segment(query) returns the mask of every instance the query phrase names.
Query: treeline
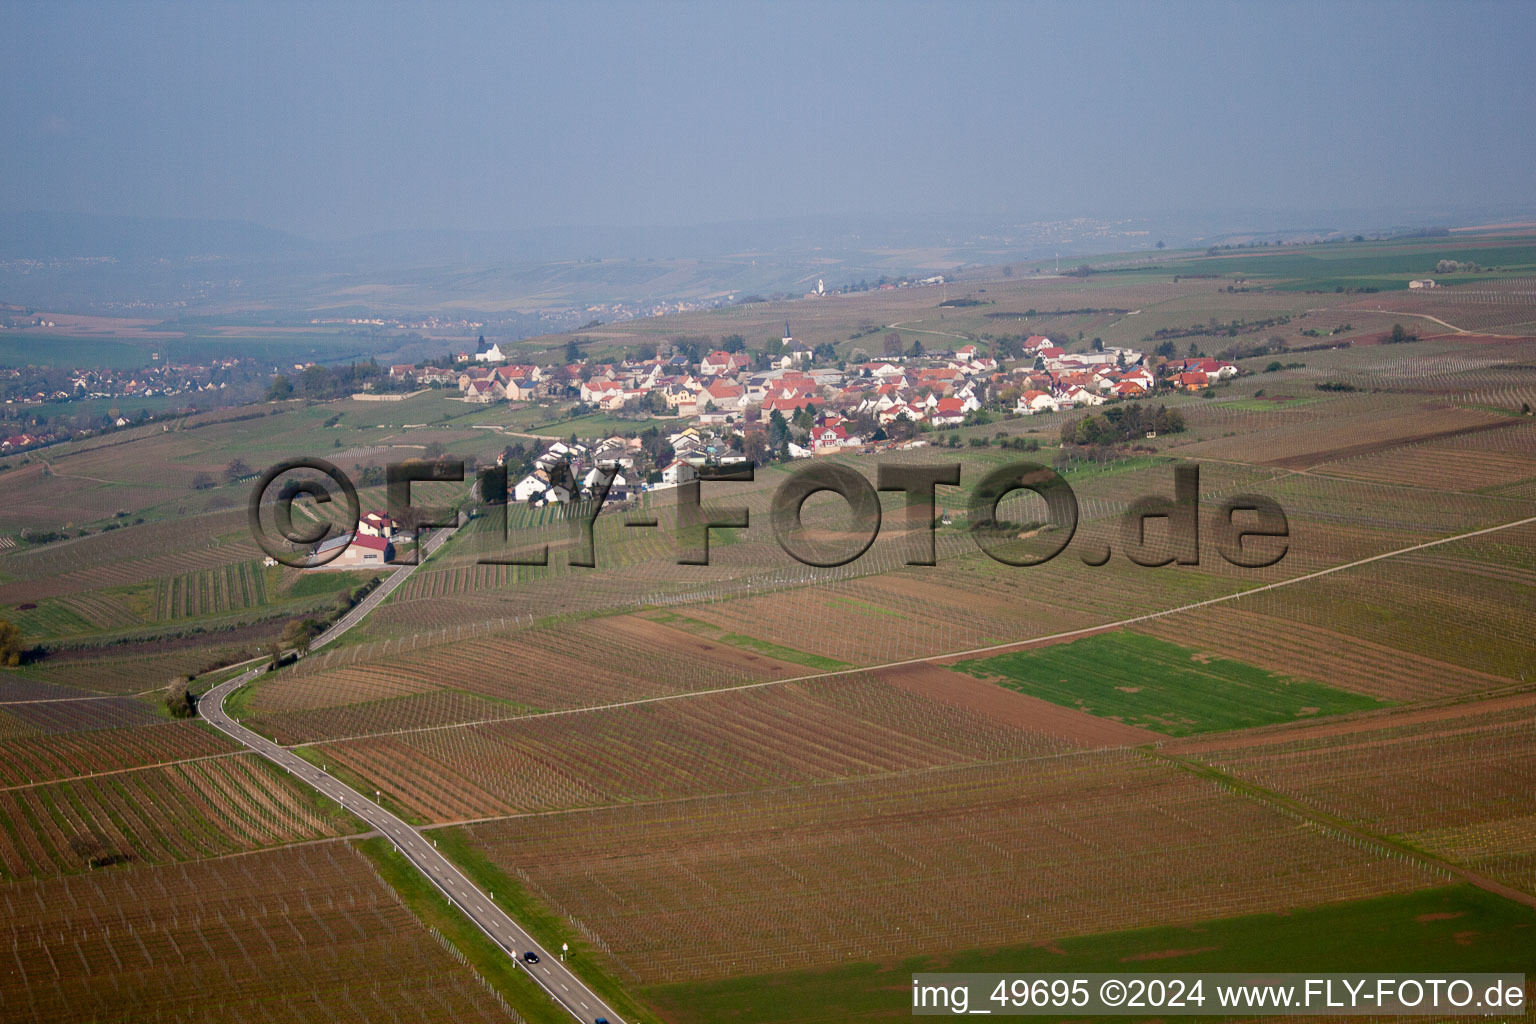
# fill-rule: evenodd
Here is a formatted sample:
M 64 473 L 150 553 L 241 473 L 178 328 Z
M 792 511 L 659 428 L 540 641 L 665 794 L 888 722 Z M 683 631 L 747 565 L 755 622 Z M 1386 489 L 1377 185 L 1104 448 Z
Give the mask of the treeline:
M 1150 433 L 1171 434 L 1184 432 L 1185 424 L 1181 413 L 1161 405 L 1151 408 L 1141 404 L 1109 407 L 1099 414 L 1091 414 L 1063 425 L 1059 439 L 1065 445 L 1104 445 L 1128 442 Z
M 315 364 L 306 367 L 294 377 L 279 375 L 273 377 L 266 396 L 268 400 L 281 400 L 295 398 L 326 400 L 345 397 L 368 388 L 381 392 L 412 390 L 414 385 L 404 380 L 397 381 L 390 378 L 386 370 L 371 359 L 365 362 L 354 362 L 344 366 L 327 367 Z

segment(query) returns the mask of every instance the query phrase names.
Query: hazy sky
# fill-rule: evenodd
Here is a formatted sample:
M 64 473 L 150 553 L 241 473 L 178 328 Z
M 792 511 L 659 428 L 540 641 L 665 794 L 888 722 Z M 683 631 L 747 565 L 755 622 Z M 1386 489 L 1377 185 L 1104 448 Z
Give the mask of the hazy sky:
M 6 130 L 0 145 L 0 209 L 245 219 L 322 238 L 395 228 L 687 224 L 809 214 L 965 213 L 1035 217 L 1216 208 L 1310 209 L 1536 201 L 1536 4 L 836 4 L 577 4 L 516 6 L 457 4 L 279 6 L 50 4 L 0 6 L 0 85 Z

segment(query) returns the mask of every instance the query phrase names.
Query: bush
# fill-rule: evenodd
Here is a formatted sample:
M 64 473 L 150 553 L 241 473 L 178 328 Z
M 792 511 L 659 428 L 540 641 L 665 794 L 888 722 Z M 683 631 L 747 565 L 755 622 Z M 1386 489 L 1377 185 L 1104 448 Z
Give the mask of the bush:
M 196 697 L 190 693 L 189 686 L 191 681 L 189 677 L 181 676 L 173 680 L 169 685 L 165 700 L 168 711 L 175 718 L 182 719 L 194 717 L 196 713 Z

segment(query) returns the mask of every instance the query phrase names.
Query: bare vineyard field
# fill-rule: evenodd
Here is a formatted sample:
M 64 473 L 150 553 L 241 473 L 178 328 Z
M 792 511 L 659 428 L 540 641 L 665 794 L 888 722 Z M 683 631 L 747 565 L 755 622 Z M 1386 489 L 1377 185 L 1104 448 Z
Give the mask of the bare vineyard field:
M 568 807 L 666 799 L 800 784 L 821 779 L 908 771 L 954 764 L 1026 757 L 1069 749 L 1064 740 L 998 723 L 981 713 L 933 701 L 863 675 L 566 714 L 530 717 L 495 724 L 420 731 L 324 744 L 314 747 L 310 759 L 343 764 L 406 807 L 433 821 L 450 821 Z
M 158 862 L 203 858 L 307 839 L 350 833 L 357 825 L 337 809 L 323 809 L 309 793 L 254 754 L 244 753 L 165 766 L 0 790 L 0 871 L 6 879 L 79 872 L 95 864 Z
M 262 641 L 271 635 L 271 628 L 252 627 L 141 645 L 128 645 L 53 651 L 41 662 L 27 668 L 28 673 L 42 680 L 68 687 L 105 693 L 139 693 L 164 686 L 178 676 L 195 674 L 216 661 L 225 658 L 241 660 L 257 651 Z
M 164 721 L 148 703 L 125 697 L 88 697 L 83 699 L 56 699 L 22 700 L 2 705 L 8 713 L 44 734 L 65 734 L 150 725 Z
M 1524 329 L 1536 319 L 1536 278 L 1525 277 L 1436 288 L 1431 290 L 1365 298 L 1350 304 L 1349 309 L 1371 310 L 1384 307 L 1438 318 L 1465 332 L 1530 333 Z
M 322 654 L 259 685 L 251 706 L 260 715 L 279 715 L 368 701 L 380 701 L 449 688 L 466 690 L 521 707 L 547 709 L 575 707 L 806 674 L 806 667 L 634 616 L 622 615 L 587 620 L 587 640 L 578 651 L 569 650 L 569 632 L 541 625 L 465 637 L 455 628 L 422 645 L 365 645 Z M 580 657 L 579 671 L 571 661 Z
M 1324 465 L 1314 470 L 1329 475 L 1397 484 L 1411 482 L 1417 485 L 1450 490 L 1497 493 L 1508 486 L 1536 479 L 1536 457 L 1515 453 L 1491 451 L 1469 451 L 1446 443 L 1408 446 L 1366 456 L 1345 459 Z
M 1204 759 L 1230 773 L 1304 802 L 1372 833 L 1390 836 L 1529 892 L 1536 888 L 1536 815 L 1528 798 L 1536 781 L 1536 709 L 1526 700 L 1490 708 L 1456 707 L 1400 725 L 1388 716 L 1370 728 L 1300 740 L 1256 744 L 1204 753 Z
M 59 543 L 26 555 L 12 556 L 3 563 L 8 572 L 27 575 L 24 580 L 0 584 L 0 602 L 13 603 L 144 582 L 199 570 L 219 568 L 261 558 L 260 552 L 245 526 L 215 523 L 201 524 L 194 521 L 188 524 L 188 534 L 180 539 L 154 534 L 136 536 L 137 527 Z M 217 535 L 198 537 L 197 526 L 228 527 Z
M 1531 672 L 1530 650 L 1536 649 L 1535 617 L 1530 614 L 1533 572 L 1526 564 L 1536 528 L 1528 525 L 1392 559 L 1375 562 L 1282 589 L 1242 597 L 1231 603 L 1232 608 L 1340 633 L 1351 638 L 1508 681 L 1520 681 Z
M 772 970 L 901 957 L 917 949 L 955 949 L 1036 942 L 1111 929 L 1306 906 L 1432 885 L 1437 877 L 1368 845 L 1351 844 L 1202 780 L 1125 752 L 1102 752 L 849 782 L 466 826 L 465 835 L 497 865 L 580 926 L 626 977 L 640 984 L 736 976 Z
M 181 574 L 157 581 L 155 592 L 155 619 L 169 619 L 223 613 L 263 604 L 268 601 L 267 576 L 259 562 L 251 561 Z
M 0 787 L 15 787 L 84 775 L 114 771 L 235 752 L 240 748 L 209 728 L 194 722 L 164 722 L 140 727 L 102 731 L 16 737 L 0 744 Z
M 179 1024 L 213 1020 L 257 1024 L 280 1018 L 364 1024 L 382 1020 L 495 1022 L 509 1019 L 497 998 L 421 924 L 359 854 L 345 844 L 327 843 L 185 865 L 167 865 L 18 883 L 0 890 L 6 912 L 0 938 L 9 939 L 11 968 L 0 977 L 0 1001 L 8 1021 L 82 1022 L 121 1018 L 131 1007 L 132 1019 Z
M 1300 470 L 1347 456 L 1365 454 L 1404 443 L 1432 440 L 1474 430 L 1506 428 L 1513 425 L 1508 417 L 1447 404 L 1395 402 L 1371 413 L 1360 409 L 1361 402 L 1334 402 L 1320 407 L 1328 415 L 1295 416 L 1288 425 L 1245 433 L 1233 437 L 1176 445 L 1171 451 L 1184 457 L 1234 460 Z M 1347 415 L 1350 425 L 1347 431 L 1340 432 L 1340 421 Z
M 253 716 L 242 720 L 243 724 L 283 744 L 318 742 L 356 735 L 404 729 L 434 728 L 453 724 L 510 718 L 529 710 L 505 701 L 491 700 L 475 694 L 453 689 L 441 689 L 422 694 L 305 710 Z
M 1188 611 L 1138 624 L 1134 629 L 1214 655 L 1245 661 L 1273 672 L 1289 672 L 1305 677 L 1328 680 L 1331 685 L 1392 700 L 1409 702 L 1477 693 L 1508 685 L 1507 679 L 1355 637 L 1318 625 L 1247 610 L 1237 604 Z

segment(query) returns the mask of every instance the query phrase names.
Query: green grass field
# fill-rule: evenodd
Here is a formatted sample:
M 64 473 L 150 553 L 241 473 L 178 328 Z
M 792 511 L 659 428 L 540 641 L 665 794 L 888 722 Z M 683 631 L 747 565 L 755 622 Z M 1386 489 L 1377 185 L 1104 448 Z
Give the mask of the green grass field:
M 151 350 L 142 342 L 47 335 L 29 332 L 25 334 L 0 338 L 0 367 L 43 366 L 73 367 L 84 366 L 117 369 L 132 369 L 151 364 Z
M 1291 972 L 1527 971 L 1536 958 L 1536 913 L 1472 886 L 1455 886 L 1296 911 L 1211 920 L 1186 927 L 1158 927 L 1064 939 L 1053 943 L 914 958 L 892 963 L 859 963 L 821 971 L 794 971 L 717 981 L 656 986 L 641 992 L 668 1020 L 683 1024 L 730 1021 L 740 1024 L 809 1024 L 813 1022 L 886 1019 L 909 1016 L 911 974 L 921 972 L 1135 972 L 1139 973 L 1268 971 Z
M 1384 702 L 1310 681 L 1272 674 L 1244 663 L 1201 655 L 1195 650 L 1147 636 L 1123 631 L 1098 635 L 1046 648 L 957 663 L 956 669 L 1022 693 L 1171 736 L 1249 727 L 1383 706 Z

